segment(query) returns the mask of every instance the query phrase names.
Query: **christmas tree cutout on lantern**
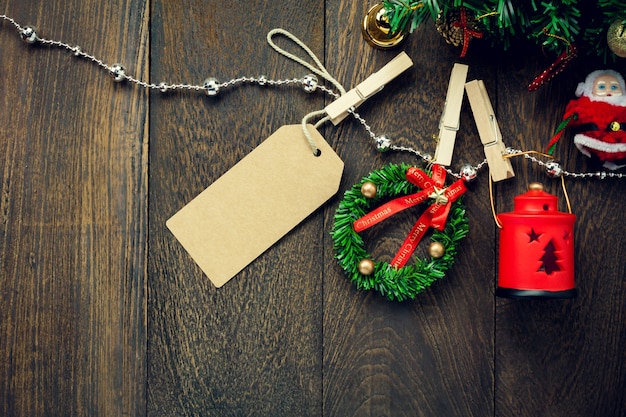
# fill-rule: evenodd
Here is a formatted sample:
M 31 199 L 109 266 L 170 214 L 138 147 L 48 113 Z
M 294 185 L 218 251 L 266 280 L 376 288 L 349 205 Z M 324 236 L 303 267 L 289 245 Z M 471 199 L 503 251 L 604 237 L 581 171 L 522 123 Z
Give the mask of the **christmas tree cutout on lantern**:
M 544 272 L 549 275 L 556 271 L 560 271 L 561 269 L 558 265 L 559 258 L 556 254 L 557 250 L 552 239 L 551 239 L 545 247 L 544 250 L 544 255 L 540 259 L 542 263 L 537 272 Z

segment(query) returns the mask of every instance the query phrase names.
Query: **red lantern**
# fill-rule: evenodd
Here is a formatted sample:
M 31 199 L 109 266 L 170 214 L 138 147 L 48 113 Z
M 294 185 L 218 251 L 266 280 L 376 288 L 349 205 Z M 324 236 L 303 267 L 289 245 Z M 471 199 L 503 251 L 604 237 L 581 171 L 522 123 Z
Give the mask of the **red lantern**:
M 500 227 L 499 272 L 496 295 L 511 298 L 574 298 L 577 294 L 574 283 L 574 239 L 573 226 L 576 218 L 575 214 L 559 212 L 557 208 L 557 197 L 544 191 L 542 184 L 534 183 L 529 186 L 529 191 L 514 198 L 514 211 L 496 215 Z

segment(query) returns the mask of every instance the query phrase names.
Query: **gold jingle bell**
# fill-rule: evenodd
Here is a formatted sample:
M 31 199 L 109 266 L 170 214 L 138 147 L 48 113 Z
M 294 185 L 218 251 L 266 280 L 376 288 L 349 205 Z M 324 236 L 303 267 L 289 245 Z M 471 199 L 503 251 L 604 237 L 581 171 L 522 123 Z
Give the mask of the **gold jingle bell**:
M 400 32 L 395 34 L 391 33 L 391 28 L 389 24 L 383 2 L 380 2 L 371 7 L 364 18 L 362 28 L 362 33 L 366 42 L 372 46 L 381 49 L 389 49 L 399 45 L 405 38 L 405 32 Z

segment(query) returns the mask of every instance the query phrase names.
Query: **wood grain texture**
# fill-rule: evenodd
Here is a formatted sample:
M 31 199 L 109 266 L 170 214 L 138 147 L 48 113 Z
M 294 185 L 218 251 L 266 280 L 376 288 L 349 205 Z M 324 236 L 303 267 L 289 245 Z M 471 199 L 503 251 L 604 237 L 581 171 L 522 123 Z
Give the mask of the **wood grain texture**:
M 493 282 L 490 278 L 494 272 L 493 245 L 494 227 L 477 208 L 485 205 L 474 197 L 484 184 L 468 193 L 468 215 L 470 219 L 470 237 L 461 244 L 461 255 L 446 279 L 437 283 L 413 302 L 391 304 L 378 295 L 357 292 L 333 260 L 332 241 L 327 240 L 325 256 L 328 260 L 324 284 L 324 410 L 326 416 L 417 416 L 462 415 L 484 416 L 493 414 Z M 358 110 L 377 134 L 384 134 L 404 145 L 434 154 L 435 146 L 432 135 L 437 133 L 456 51 L 447 47 L 433 27 L 416 32 L 403 48 L 414 61 L 414 67 Z M 338 48 L 327 53 L 327 64 L 331 73 L 336 73 L 344 84 L 353 86 L 395 56 L 398 51 L 376 51 L 364 43 L 359 32 L 344 24 L 346 15 L 358 22 L 367 10 L 367 4 L 336 2 L 327 11 L 327 38 Z M 370 171 L 390 162 L 420 162 L 408 155 L 377 152 L 360 125 L 351 119 L 338 126 L 336 134 L 328 128 L 328 136 L 337 138 L 336 147 L 347 162 L 344 180 L 345 190 Z M 375 259 L 391 259 L 419 215 L 419 210 L 405 215 L 398 215 L 387 225 L 383 225 L 363 235 Z M 455 165 L 482 159 L 477 137 L 469 134 L 476 126 L 464 111 L 453 161 Z M 478 70 L 470 63 L 470 77 L 491 76 L 495 71 L 487 66 Z M 327 209 L 325 228 L 330 231 L 339 196 Z M 476 280 L 477 263 L 482 272 Z
M 338 194 L 219 290 L 214 287 L 166 228 L 165 221 L 281 126 L 300 122 L 303 114 L 323 108 L 331 99 L 321 93 L 307 94 L 299 88 L 247 85 L 226 89 L 213 99 L 200 92 L 148 92 L 131 84 L 114 84 L 103 69 L 55 48 L 26 46 L 8 22 L 0 23 L 0 370 L 0 416 L 65 416 L 520 416 L 626 416 L 626 306 L 623 180 L 568 180 L 567 185 L 577 222 L 575 227 L 577 299 L 561 301 L 513 301 L 495 297 L 498 261 L 498 231 L 492 219 L 486 168 L 464 196 L 471 229 L 449 274 L 413 301 L 392 304 L 375 293 L 358 292 L 335 263 L 330 235 L 334 214 L 344 190 L 371 171 L 391 162 L 421 162 L 408 153 L 377 153 L 364 127 L 352 118 L 319 130 L 347 164 Z M 223 81 L 241 76 L 298 79 L 310 71 L 273 52 L 264 39 L 270 28 L 283 27 L 304 40 L 345 88 L 352 88 L 400 52 L 374 50 L 361 39 L 360 24 L 370 4 L 337 0 L 221 2 L 215 0 L 7 1 L 0 10 L 23 24 L 34 24 L 42 36 L 76 44 L 109 64 L 121 61 L 131 74 L 149 82 L 201 84 L 208 76 Z M 411 34 L 402 46 L 415 65 L 358 109 L 376 135 L 385 134 L 397 144 L 432 153 L 453 62 L 469 64 L 468 80 L 484 79 L 507 146 L 522 149 L 543 149 L 580 80 L 603 63 L 582 58 L 545 88 L 530 94 L 525 87 L 552 59 L 524 46 L 505 54 L 474 39 L 465 60 L 428 25 Z M 411 209 L 363 234 L 374 257 L 390 260 L 420 212 Z M 514 196 L 524 192 L 528 182 L 541 180 L 551 192 L 561 196 L 557 183 L 523 158 L 513 159 L 516 178 L 494 186 L 497 212 L 512 211 Z M 485 158 L 468 101 L 464 98 L 452 169 Z M 569 171 L 588 172 L 600 169 L 575 150 L 569 135 L 558 144 L 557 155 Z M 283 38 L 276 41 L 293 53 L 299 50 Z M 263 172 L 251 179 L 263 182 Z
M 113 84 L 106 73 L 85 60 L 77 60 L 69 52 L 42 46 L 29 47 L 21 41 L 15 28 L 6 22 L 1 24 L 2 108 L 0 112 L 0 170 L 2 178 L 2 198 L 0 202 L 0 356 L 0 414 L 4 416 L 48 415 L 89 416 L 141 415 L 145 413 L 146 328 L 147 136 L 147 95 L 142 91 Z M 41 36 L 73 43 L 111 63 L 122 61 L 137 77 L 148 77 L 148 11 L 146 1 L 89 2 L 75 1 L 46 3 L 5 1 L 2 11 L 23 24 L 35 24 Z
M 176 94 L 153 97 L 151 117 L 150 245 L 149 356 L 148 414 L 158 416 L 203 415 L 207 416 L 272 415 L 321 415 L 322 347 L 322 212 L 314 214 L 223 287 L 217 291 L 165 227 L 165 221 L 281 126 L 298 123 L 307 112 L 323 108 L 322 96 L 308 94 L 296 87 L 262 87 L 250 85 L 226 90 L 214 99 L 200 94 Z M 154 79 L 199 84 L 208 76 L 224 81 L 237 77 L 265 75 L 273 79 L 300 78 L 310 71 L 284 58 L 269 47 L 265 39 L 267 32 L 276 27 L 283 27 L 302 39 L 317 55 L 324 56 L 322 2 L 281 2 L 231 3 L 227 9 L 221 2 L 190 0 L 176 4 L 168 1 L 154 1 L 153 50 L 152 70 Z M 296 46 L 280 38 L 275 41 L 290 51 L 302 55 Z M 251 176 L 250 181 L 263 181 L 263 172 Z
M 575 276 L 579 294 L 578 298 L 561 302 L 519 301 L 499 301 L 496 310 L 496 416 L 520 415 L 581 416 L 601 415 L 626 416 L 624 367 L 626 336 L 626 321 L 624 305 L 626 271 L 621 255 L 624 245 L 622 237 L 626 222 L 620 212 L 626 184 L 620 181 L 602 180 L 581 181 L 569 180 L 566 184 L 577 219 L 575 227 Z M 530 95 L 523 90 L 524 84 L 548 64 L 543 58 L 529 64 L 524 57 L 507 54 L 498 71 L 510 76 L 499 77 L 498 102 L 499 116 L 511 121 L 503 135 L 512 137 L 510 146 L 526 149 L 538 149 L 546 144 L 546 128 L 560 118 L 567 102 L 572 98 L 577 83 L 583 81 L 588 73 L 605 66 L 593 60 L 581 61 L 570 72 L 568 78 L 557 78 L 549 87 Z M 524 191 L 521 186 L 533 181 L 541 180 L 550 192 L 559 196 L 561 210 L 566 210 L 559 182 L 547 180 L 541 171 L 521 160 L 516 162 L 519 174 L 517 184 L 506 184 L 500 187 L 499 211 L 512 211 L 512 197 Z M 570 132 L 559 143 L 556 154 L 563 162 L 564 169 L 577 172 L 595 172 L 601 169 L 575 150 Z

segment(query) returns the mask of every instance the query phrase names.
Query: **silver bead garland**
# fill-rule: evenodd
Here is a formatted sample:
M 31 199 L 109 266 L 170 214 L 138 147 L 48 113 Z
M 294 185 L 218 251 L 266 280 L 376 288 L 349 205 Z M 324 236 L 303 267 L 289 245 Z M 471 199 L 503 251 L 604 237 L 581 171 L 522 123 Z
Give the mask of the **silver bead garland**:
M 125 68 L 120 64 L 113 64 L 109 69 L 110 72 L 116 82 L 121 82 L 125 80 L 126 79 Z
M 475 167 L 468 164 L 461 166 L 461 168 L 460 173 L 459 173 L 462 179 L 467 182 L 470 182 L 477 178 L 477 171 Z
M 22 26 L 12 18 L 2 14 L 0 18 L 12 24 L 17 30 L 22 40 L 29 44 L 40 44 L 57 47 L 72 52 L 74 56 L 86 59 L 101 67 L 111 74 L 116 82 L 127 81 L 144 88 L 165 93 L 176 90 L 184 90 L 202 92 L 211 97 L 217 96 L 220 90 L 246 83 L 262 86 L 277 86 L 300 85 L 306 93 L 320 91 L 337 99 L 340 95 L 319 83 L 317 77 L 313 74 L 308 74 L 301 78 L 295 79 L 272 80 L 262 75 L 256 78 L 250 77 L 239 77 L 220 83 L 214 78 L 207 78 L 202 85 L 180 84 L 170 84 L 163 82 L 156 84 L 142 81 L 126 73 L 124 66 L 118 63 L 109 66 L 96 57 L 83 51 L 79 46 L 73 46 L 63 42 L 41 38 L 32 26 Z M 522 155 L 527 159 L 543 168 L 549 177 L 558 177 L 562 176 L 579 179 L 588 179 L 625 178 L 626 174 L 604 171 L 592 173 L 576 173 L 563 170 L 560 164 L 556 161 L 552 160 L 545 162 L 521 150 L 507 148 L 506 152 L 509 156 Z M 366 121 L 353 108 L 348 111 L 363 127 L 373 141 L 376 148 L 379 152 L 395 151 L 412 153 L 427 163 L 433 163 L 432 156 L 409 147 L 394 145 L 392 140 L 385 135 L 376 135 Z M 470 181 L 476 178 L 477 174 L 487 163 L 486 159 L 475 165 L 465 164 L 457 174 L 447 167 L 446 171 L 455 178 Z
M 313 74 L 308 74 L 303 77 L 301 81 L 305 92 L 309 93 L 313 93 L 317 88 L 318 84 L 318 78 Z
M 23 40 L 28 43 L 32 44 L 37 42 L 38 41 L 38 37 L 36 32 L 34 28 L 29 26 L 28 26 L 26 27 L 25 27 L 20 30 L 20 34 Z
M 391 141 L 384 135 L 375 138 L 374 140 L 376 144 L 377 149 L 381 152 L 387 152 L 389 149 L 391 145 Z
M 211 78 L 206 79 L 203 84 L 204 89 L 207 96 L 215 96 L 219 93 L 220 87 L 220 86 L 216 78 Z

